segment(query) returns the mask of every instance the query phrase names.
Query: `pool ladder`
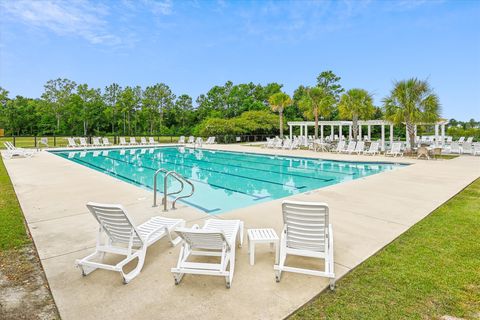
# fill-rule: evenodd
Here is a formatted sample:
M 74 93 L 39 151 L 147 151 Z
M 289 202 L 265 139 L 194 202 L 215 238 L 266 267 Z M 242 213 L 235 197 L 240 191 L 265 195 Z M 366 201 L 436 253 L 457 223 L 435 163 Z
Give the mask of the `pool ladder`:
M 170 209 L 175 209 L 175 205 L 178 200 L 186 198 L 192 196 L 195 190 L 194 185 L 187 179 L 175 171 L 169 171 L 163 168 L 159 168 L 154 174 L 154 179 L 153 188 L 154 192 L 153 203 L 153 207 L 157 207 L 157 177 L 159 173 L 164 173 L 164 195 L 162 201 L 164 207 L 163 211 L 168 211 L 167 197 L 171 195 L 180 194 L 184 189 L 186 183 L 191 186 L 191 191 L 188 195 L 178 196 L 172 201 L 172 208 Z M 168 193 L 168 177 L 170 176 L 174 178 L 181 183 L 181 187 L 179 191 L 177 191 Z

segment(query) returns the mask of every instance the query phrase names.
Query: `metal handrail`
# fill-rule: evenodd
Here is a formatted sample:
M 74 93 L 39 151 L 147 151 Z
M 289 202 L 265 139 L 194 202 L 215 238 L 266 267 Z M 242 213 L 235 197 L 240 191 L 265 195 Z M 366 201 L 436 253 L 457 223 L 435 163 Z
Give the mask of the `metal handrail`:
M 168 211 L 167 206 L 167 196 L 181 193 L 184 189 L 184 182 L 188 183 L 191 187 L 191 193 L 187 195 L 177 197 L 173 200 L 172 205 L 172 209 L 175 209 L 175 205 L 178 200 L 192 196 L 195 190 L 194 186 L 191 182 L 181 175 L 174 171 L 168 171 L 163 168 L 159 168 L 154 174 L 154 187 L 153 185 L 154 192 L 153 207 L 157 207 L 157 177 L 160 172 L 165 173 L 164 180 L 164 196 L 162 200 L 162 204 L 164 205 L 164 211 Z M 168 180 L 168 176 L 172 176 L 178 181 L 180 182 L 181 186 L 180 190 L 175 192 L 168 193 L 168 186 L 167 184 Z

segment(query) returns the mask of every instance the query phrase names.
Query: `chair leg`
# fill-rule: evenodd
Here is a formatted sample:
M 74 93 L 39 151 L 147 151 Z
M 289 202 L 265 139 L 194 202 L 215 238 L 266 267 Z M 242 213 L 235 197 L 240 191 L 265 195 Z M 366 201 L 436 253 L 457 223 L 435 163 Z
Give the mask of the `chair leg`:
M 138 261 L 137 265 L 133 270 L 126 274 L 122 271 L 122 275 L 124 284 L 125 284 L 129 283 L 132 279 L 139 275 L 139 274 L 143 267 L 145 259 L 146 250 L 145 248 L 138 256 Z

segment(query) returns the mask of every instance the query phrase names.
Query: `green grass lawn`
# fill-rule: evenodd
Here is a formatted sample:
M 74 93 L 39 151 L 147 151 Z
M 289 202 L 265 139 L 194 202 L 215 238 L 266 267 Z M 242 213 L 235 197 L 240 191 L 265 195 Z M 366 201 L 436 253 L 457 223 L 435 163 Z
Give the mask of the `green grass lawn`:
M 438 319 L 445 315 L 469 319 L 480 319 L 480 178 L 435 211 L 339 281 L 336 290 L 322 293 L 312 301 L 297 311 L 290 319 Z
M 23 214 L 20 207 L 14 190 L 4 165 L 2 157 L 0 155 L 0 250 L 5 250 L 17 248 L 29 242 L 30 241 L 27 235 L 25 228 Z

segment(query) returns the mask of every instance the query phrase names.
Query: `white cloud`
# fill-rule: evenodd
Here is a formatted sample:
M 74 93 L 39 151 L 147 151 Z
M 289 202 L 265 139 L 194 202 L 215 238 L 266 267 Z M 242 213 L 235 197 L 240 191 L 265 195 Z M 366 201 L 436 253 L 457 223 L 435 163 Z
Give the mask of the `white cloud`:
M 152 12 L 153 13 L 157 15 L 168 15 L 172 14 L 172 2 L 169 0 L 162 0 L 164 1 L 158 0 L 143 0 L 143 2 Z
M 0 5 L 5 11 L 7 18 L 18 20 L 32 27 L 47 29 L 59 35 L 63 36 L 74 35 L 83 38 L 93 44 L 117 45 L 121 43 L 121 38 L 111 33 L 107 29 L 107 23 L 104 18 L 109 15 L 109 8 L 103 5 L 88 2 L 83 0 L 67 1 L 43 0 L 45 1 L 10 0 L 0 2 Z

